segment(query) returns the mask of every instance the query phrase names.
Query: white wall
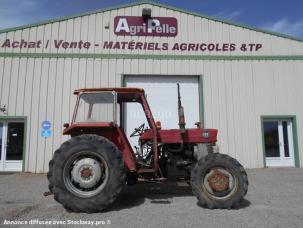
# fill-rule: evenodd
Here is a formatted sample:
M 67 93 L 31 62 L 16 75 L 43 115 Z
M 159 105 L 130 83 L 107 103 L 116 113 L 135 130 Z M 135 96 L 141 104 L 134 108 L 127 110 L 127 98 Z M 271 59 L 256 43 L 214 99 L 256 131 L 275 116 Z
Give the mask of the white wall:
M 120 60 L 80 59 L 0 58 L 0 86 L 1 90 L 0 97 L 0 103 L 8 106 L 8 116 L 27 116 L 28 120 L 25 167 L 26 171 L 37 172 L 45 172 L 48 168 L 48 163 L 54 151 L 67 137 L 62 137 L 62 124 L 70 121 L 75 103 L 75 97 L 72 93 L 74 89 L 81 87 L 109 87 L 121 85 L 121 74 L 190 75 L 204 75 L 204 97 L 205 123 L 206 127 L 219 129 L 219 144 L 222 153 L 227 153 L 237 158 L 247 167 L 263 167 L 263 158 L 260 115 L 297 115 L 299 143 L 303 141 L 302 127 L 303 117 L 303 109 L 301 103 L 303 92 L 300 87 L 303 83 L 303 66 L 302 61 L 205 61 L 167 60 Z M 53 136 L 47 139 L 40 137 L 40 128 L 41 122 L 46 119 L 50 120 L 53 124 Z M 303 155 L 301 145 L 299 144 L 301 163 Z

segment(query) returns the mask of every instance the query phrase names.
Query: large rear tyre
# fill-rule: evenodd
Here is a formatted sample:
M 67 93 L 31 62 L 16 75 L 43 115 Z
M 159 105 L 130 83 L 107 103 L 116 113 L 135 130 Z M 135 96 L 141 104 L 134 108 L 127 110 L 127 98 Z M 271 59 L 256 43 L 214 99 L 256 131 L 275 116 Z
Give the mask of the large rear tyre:
M 111 204 L 116 198 L 125 184 L 125 168 L 121 153 L 115 145 L 104 137 L 93 135 L 82 135 L 73 138 L 62 144 L 60 148 L 55 152 L 53 158 L 49 163 L 49 171 L 47 175 L 49 182 L 49 190 L 54 193 L 54 199 L 60 203 L 68 210 L 76 212 L 85 212 L 89 213 L 101 211 Z
M 240 163 L 235 159 L 227 155 L 215 153 L 212 153 L 200 159 L 192 170 L 191 175 L 191 184 L 194 195 L 197 197 L 200 205 L 207 208 L 213 209 L 217 208 L 222 209 L 229 209 L 237 206 L 241 200 L 246 194 L 248 189 L 248 180 L 247 175 L 244 169 Z

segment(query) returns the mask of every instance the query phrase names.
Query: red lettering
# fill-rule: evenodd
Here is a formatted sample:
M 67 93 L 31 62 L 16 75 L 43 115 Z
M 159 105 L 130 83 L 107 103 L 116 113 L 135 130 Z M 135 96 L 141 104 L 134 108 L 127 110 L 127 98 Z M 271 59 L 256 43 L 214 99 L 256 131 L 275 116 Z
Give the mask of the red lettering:
M 119 36 L 119 35 L 124 36 L 154 36 L 175 37 L 177 34 L 178 26 L 177 19 L 172 17 L 154 17 L 143 21 L 141 16 L 116 16 L 114 19 L 114 33 Z
M 155 43 L 155 50 L 161 50 L 160 46 L 159 48 L 159 43 Z
M 26 41 L 25 42 L 23 38 L 20 43 L 19 48 L 27 48 L 28 43 Z
M 3 43 L 1 47 L 4 48 L 8 47 L 9 49 L 10 45 L 10 39 L 6 39 L 4 43 Z
M 204 43 L 200 45 L 200 50 L 204 52 L 205 51 L 207 50 L 207 45 Z
M 222 52 L 229 51 L 229 47 L 230 45 L 226 43 L 224 43 L 223 46 L 222 50 L 224 51 Z
M 114 44 L 113 49 L 120 49 L 120 42 L 115 42 L 115 46 Z
M 256 49 L 255 50 L 257 51 L 262 48 L 262 44 L 256 44 Z
M 219 44 L 216 44 L 216 51 L 219 52 L 217 51 L 222 51 L 222 49 L 221 49 Z
M 188 51 L 194 51 L 195 49 L 195 44 L 191 43 L 188 45 Z
M 253 49 L 255 45 L 256 44 L 248 44 L 249 48 L 249 51 L 253 51 Z
M 179 44 L 177 43 L 175 43 L 172 49 L 173 50 L 179 50 Z
M 230 51 L 235 51 L 236 49 L 236 44 L 230 44 Z
M 148 43 L 148 45 L 147 49 L 150 50 L 154 50 L 154 43 Z
M 91 43 L 89 42 L 85 42 L 83 45 L 83 46 L 85 49 L 89 49 L 91 45 Z
M 29 48 L 35 48 L 36 46 L 36 42 L 29 42 L 28 47 Z
M 143 43 L 141 42 L 137 42 L 136 45 L 135 49 L 139 49 L 142 50 Z
M 181 43 L 180 46 L 180 50 L 183 51 L 187 49 L 187 44 L 185 43 Z
M 209 44 L 208 47 L 207 47 L 209 51 L 213 51 L 215 48 L 215 44 Z
M 12 47 L 14 48 L 18 48 L 19 46 L 19 42 L 18 41 L 14 41 L 13 43 L 12 41 Z
M 162 46 L 162 50 L 168 50 L 168 43 L 163 43 Z
M 81 49 L 82 48 L 83 42 L 81 39 L 78 43 L 78 48 Z
M 128 47 L 128 49 L 133 50 L 135 45 L 135 42 L 131 41 L 133 42 L 129 42 Z
M 123 49 L 125 49 L 127 44 L 129 43 L 125 41 L 121 42 L 122 46 L 120 47 Z
M 54 40 L 54 44 L 55 48 L 57 48 L 58 49 L 61 45 L 63 41 L 64 40 L 60 40 L 59 42 L 56 40 Z
M 41 48 L 41 43 L 42 43 L 40 39 L 37 43 L 37 48 Z
M 37 41 L 31 41 L 29 42 L 23 40 L 25 39 L 21 39 L 21 41 L 13 41 L 12 43 L 10 39 L 6 39 L 2 45 L 0 46 L 3 48 L 41 48 L 41 42 L 42 44 L 41 40 Z
M 63 42 L 62 45 L 63 48 L 66 49 L 69 47 L 69 43 L 67 42 Z
M 114 42 L 110 41 L 111 42 L 105 41 L 103 47 L 103 49 L 112 49 L 113 45 L 113 43 Z
M 77 42 L 71 42 L 69 46 L 71 47 L 69 48 L 77 48 Z

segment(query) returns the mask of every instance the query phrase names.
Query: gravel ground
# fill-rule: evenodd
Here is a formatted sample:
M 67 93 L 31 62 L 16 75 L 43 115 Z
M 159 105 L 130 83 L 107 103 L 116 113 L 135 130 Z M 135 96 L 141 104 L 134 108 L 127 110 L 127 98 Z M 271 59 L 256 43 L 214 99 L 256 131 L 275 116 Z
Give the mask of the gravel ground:
M 17 221 L 32 223 L 50 222 L 77 223 L 91 221 L 95 223 L 101 223 L 97 227 L 178 227 L 284 227 L 303 227 L 303 169 L 287 168 L 278 168 L 276 169 L 253 169 L 248 171 L 250 185 L 246 198 L 241 204 L 240 208 L 231 210 L 215 210 L 205 209 L 198 206 L 196 198 L 192 195 L 190 187 L 174 183 L 158 184 L 150 184 L 127 187 L 122 193 L 117 201 L 106 211 L 102 213 L 89 214 L 68 212 L 50 196 L 46 197 L 42 195 L 47 189 L 47 181 L 45 175 L 30 174 L 26 173 L 10 174 L 0 173 L 0 227 L 10 227 L 3 222 Z M 29 226 L 19 225 L 13 225 L 12 227 L 94 227 L 90 225 L 33 225 Z

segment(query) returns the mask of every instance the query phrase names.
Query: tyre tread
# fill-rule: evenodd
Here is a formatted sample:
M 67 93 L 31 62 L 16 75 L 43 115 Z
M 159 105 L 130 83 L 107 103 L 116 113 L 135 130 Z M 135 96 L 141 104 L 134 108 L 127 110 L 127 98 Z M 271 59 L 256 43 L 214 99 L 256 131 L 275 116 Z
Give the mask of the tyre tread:
M 210 209 L 216 209 L 214 208 L 223 209 L 229 209 L 236 206 L 243 197 L 247 194 L 249 182 L 248 181 L 247 174 L 245 170 L 241 164 L 235 159 L 225 154 L 211 153 L 206 156 L 201 158 L 197 163 L 192 170 L 191 175 L 191 183 L 193 194 L 197 197 L 199 206 L 206 207 Z M 235 196 L 225 202 L 223 201 L 217 201 L 207 196 L 202 190 L 200 186 L 199 181 L 201 180 L 201 176 L 200 176 L 204 169 L 207 169 L 208 166 L 218 163 L 222 164 L 223 163 L 227 164 L 231 167 L 235 167 L 235 169 L 239 171 L 239 177 L 243 183 L 235 194 Z
M 118 149 L 111 141 L 101 136 L 90 134 L 85 134 L 75 137 L 73 137 L 69 140 L 63 143 L 58 150 L 55 151 L 53 158 L 49 163 L 49 170 L 47 176 L 49 183 L 49 189 L 54 195 L 54 199 L 63 205 L 63 207 L 69 211 L 91 213 L 101 211 L 113 202 L 124 187 L 126 175 L 125 174 L 125 168 L 121 152 Z M 63 159 L 66 159 L 68 155 L 67 151 L 71 148 L 75 147 L 80 144 L 86 144 L 97 145 L 103 148 L 109 161 L 114 168 L 116 173 L 114 178 L 111 178 L 107 184 L 109 188 L 114 188 L 109 191 L 103 191 L 97 195 L 93 197 L 83 200 L 73 195 L 53 177 L 60 175 L 61 172 L 55 167 L 57 162 Z

